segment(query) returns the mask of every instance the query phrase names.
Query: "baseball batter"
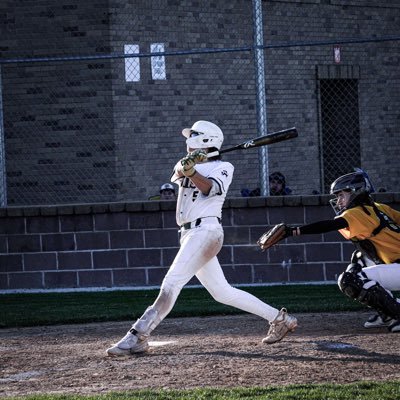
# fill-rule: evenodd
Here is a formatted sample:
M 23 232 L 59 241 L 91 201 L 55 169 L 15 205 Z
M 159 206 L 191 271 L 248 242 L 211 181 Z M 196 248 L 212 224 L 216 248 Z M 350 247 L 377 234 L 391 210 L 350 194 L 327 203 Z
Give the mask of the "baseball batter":
M 296 328 L 297 320 L 283 309 L 279 311 L 245 291 L 232 287 L 227 281 L 217 258 L 222 246 L 224 234 L 221 224 L 222 207 L 233 176 L 234 168 L 232 164 L 222 161 L 220 155 L 208 159 L 206 154 L 220 150 L 223 142 L 223 131 L 216 125 L 207 121 L 198 121 L 190 128 L 186 128 L 182 132 L 186 140 L 188 154 L 175 165 L 171 181 L 179 185 L 176 213 L 176 220 L 180 230 L 180 249 L 162 283 L 158 297 L 155 301 L 134 324 L 123 338 L 106 351 L 109 356 L 118 356 L 146 352 L 149 346 L 148 339 L 151 333 L 171 311 L 182 288 L 194 275 L 217 301 L 256 315 L 270 321 L 270 328 L 263 342 L 271 344 L 281 340 L 289 332 Z

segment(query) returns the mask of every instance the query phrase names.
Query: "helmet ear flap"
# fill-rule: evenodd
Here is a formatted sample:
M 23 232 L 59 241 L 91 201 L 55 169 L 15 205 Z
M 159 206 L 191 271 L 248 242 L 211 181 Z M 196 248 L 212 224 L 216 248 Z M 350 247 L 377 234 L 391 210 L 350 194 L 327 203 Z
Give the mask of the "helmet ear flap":
M 367 172 L 360 168 L 354 168 L 354 171 L 363 175 L 366 186 L 365 191 L 369 193 L 367 194 L 374 193 L 375 191 L 375 190 L 371 180 L 368 175 Z

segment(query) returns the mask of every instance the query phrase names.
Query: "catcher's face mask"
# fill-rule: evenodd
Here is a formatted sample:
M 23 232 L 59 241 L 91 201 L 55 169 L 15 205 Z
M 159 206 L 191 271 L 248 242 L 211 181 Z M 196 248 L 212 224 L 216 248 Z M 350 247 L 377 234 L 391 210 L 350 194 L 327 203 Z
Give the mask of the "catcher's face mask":
M 352 195 L 352 191 L 350 190 L 344 190 L 336 193 L 335 194 L 335 198 L 330 200 L 330 203 L 335 212 L 336 215 L 338 215 L 342 212 L 349 206 Z

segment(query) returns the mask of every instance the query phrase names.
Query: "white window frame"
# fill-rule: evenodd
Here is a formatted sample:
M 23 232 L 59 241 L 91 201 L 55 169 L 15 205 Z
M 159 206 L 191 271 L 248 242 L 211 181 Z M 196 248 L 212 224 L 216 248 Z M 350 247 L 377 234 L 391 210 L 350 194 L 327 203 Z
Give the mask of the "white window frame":
M 152 79 L 155 80 L 166 80 L 166 69 L 165 56 L 164 56 L 158 55 L 160 56 L 152 56 L 151 59 L 151 65 Z M 152 53 L 163 53 L 165 48 L 164 43 L 152 43 L 150 47 L 151 54 Z
M 125 82 L 136 82 L 140 81 L 140 61 L 139 57 L 131 57 L 133 58 L 125 57 Z M 124 44 L 124 54 L 139 54 L 139 45 L 135 44 Z

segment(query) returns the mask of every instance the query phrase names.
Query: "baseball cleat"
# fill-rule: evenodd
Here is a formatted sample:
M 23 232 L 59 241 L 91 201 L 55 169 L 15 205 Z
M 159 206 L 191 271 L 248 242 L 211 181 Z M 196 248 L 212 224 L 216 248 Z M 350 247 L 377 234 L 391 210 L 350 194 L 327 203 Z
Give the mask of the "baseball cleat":
M 272 344 L 277 342 L 281 340 L 285 337 L 288 332 L 294 331 L 297 326 L 297 319 L 294 317 L 289 315 L 286 309 L 282 308 L 279 312 L 277 317 L 274 320 L 270 322 L 270 327 L 266 337 L 262 341 L 263 343 Z
M 147 338 L 142 338 L 144 339 L 139 338 L 135 335 L 130 332 L 128 332 L 119 342 L 115 344 L 111 347 L 106 350 L 108 356 L 122 356 L 145 352 L 148 350 L 149 346 Z
M 364 328 L 372 328 L 387 327 L 392 323 L 395 321 L 390 317 L 383 314 L 376 314 L 372 316 L 364 323 Z
M 396 333 L 396 332 L 400 332 L 400 320 L 392 320 L 392 322 L 388 327 L 389 332 Z

